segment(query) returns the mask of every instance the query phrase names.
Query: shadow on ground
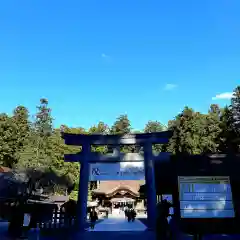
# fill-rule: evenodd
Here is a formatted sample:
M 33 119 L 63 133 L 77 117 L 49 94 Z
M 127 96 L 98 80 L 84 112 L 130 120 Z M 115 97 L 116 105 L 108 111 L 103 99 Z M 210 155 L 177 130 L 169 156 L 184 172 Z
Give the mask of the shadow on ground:
M 138 231 L 132 232 L 130 231 L 126 232 L 106 231 L 86 232 L 80 236 L 79 234 L 74 233 L 74 231 L 67 231 L 55 230 L 55 234 L 43 233 L 38 232 L 40 231 L 31 230 L 28 235 L 27 239 L 32 240 L 63 240 L 61 239 L 68 240 L 72 239 L 91 240 L 106 240 L 110 239 L 115 240 L 131 240 L 135 239 L 142 240 L 149 240 L 154 239 L 155 235 L 149 231 Z M 227 235 L 221 234 L 223 235 L 207 235 L 203 237 L 203 240 L 240 240 L 240 235 Z M 7 235 L 7 231 L 8 223 L 4 222 L 0 222 L 0 240 L 10 240 L 9 236 Z M 192 236 L 183 235 L 178 239 L 183 240 L 193 240 Z M 138 219 L 145 224 L 147 219 Z M 99 223 L 103 221 L 102 218 Z M 88 228 L 89 224 L 85 227 Z

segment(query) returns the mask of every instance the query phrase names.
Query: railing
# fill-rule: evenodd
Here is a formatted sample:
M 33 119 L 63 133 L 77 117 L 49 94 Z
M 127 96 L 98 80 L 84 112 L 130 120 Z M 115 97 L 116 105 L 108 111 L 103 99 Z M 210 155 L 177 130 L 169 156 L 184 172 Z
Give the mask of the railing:
M 61 210 L 54 210 L 52 215 L 52 219 L 49 221 L 45 221 L 37 222 L 37 224 L 40 230 L 43 229 L 47 230 L 48 229 L 65 229 L 72 228 L 74 227 L 76 222 L 76 218 L 75 216 L 71 216 L 68 214 L 67 214 Z

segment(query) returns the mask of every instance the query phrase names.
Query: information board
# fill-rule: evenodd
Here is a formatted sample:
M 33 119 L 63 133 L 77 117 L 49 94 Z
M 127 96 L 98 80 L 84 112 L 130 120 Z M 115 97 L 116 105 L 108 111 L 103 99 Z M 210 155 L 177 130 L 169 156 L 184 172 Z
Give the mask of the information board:
M 217 176 L 201 177 L 196 176 L 186 177 L 182 176 L 178 178 L 179 188 L 179 194 L 181 217 L 184 218 L 231 218 L 235 217 L 235 215 L 232 198 L 232 194 L 230 182 L 229 177 L 215 177 Z

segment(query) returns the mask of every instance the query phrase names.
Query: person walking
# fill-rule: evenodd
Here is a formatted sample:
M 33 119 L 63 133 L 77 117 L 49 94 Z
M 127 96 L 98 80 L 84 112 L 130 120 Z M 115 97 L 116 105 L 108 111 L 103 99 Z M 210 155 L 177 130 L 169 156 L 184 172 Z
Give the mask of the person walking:
M 128 219 L 129 211 L 128 207 L 127 209 L 126 207 L 124 212 L 125 214 L 125 219 Z
M 135 209 L 131 209 L 131 218 L 132 222 L 134 222 L 136 217 L 136 213 Z
M 127 211 L 127 217 L 129 223 L 132 219 L 131 209 L 130 209 L 128 210 Z
M 106 218 L 108 218 L 109 213 L 109 209 L 107 207 L 106 209 Z
M 93 208 L 91 212 L 90 213 L 90 228 L 93 230 L 95 227 L 96 221 L 98 220 L 98 216 L 97 213 L 94 208 Z

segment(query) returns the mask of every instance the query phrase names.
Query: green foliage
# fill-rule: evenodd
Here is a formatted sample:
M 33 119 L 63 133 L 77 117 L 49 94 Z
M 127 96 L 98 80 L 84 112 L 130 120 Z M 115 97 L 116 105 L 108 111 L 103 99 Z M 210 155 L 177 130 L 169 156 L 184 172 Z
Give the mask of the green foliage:
M 232 98 L 230 107 L 232 115 L 232 126 L 234 131 L 239 135 L 240 131 L 240 86 L 239 86 L 234 90 L 233 94 L 233 98 Z
M 72 191 L 69 197 L 70 197 L 70 199 L 77 201 L 78 197 L 79 186 L 78 182 L 75 186 L 74 190 Z M 90 181 L 88 188 L 88 201 L 91 201 L 92 199 L 92 193 L 91 184 L 92 184 Z
M 52 123 L 53 119 L 51 116 L 51 110 L 48 106 L 48 100 L 44 98 L 43 98 L 41 99 L 40 100 L 40 106 L 37 106 L 38 111 L 36 115 L 35 126 L 35 130 L 41 138 L 42 137 L 48 137 L 52 132 Z
M 77 201 L 78 199 L 78 191 L 72 191 L 69 197 L 71 199 Z
M 165 128 L 164 125 L 157 121 L 149 121 L 146 125 L 144 129 L 144 132 L 147 133 L 151 133 L 164 131 Z M 155 144 L 153 147 L 153 151 L 156 152 L 160 152 L 162 149 L 162 145 L 160 144 Z
M 165 128 L 164 125 L 157 121 L 149 121 L 146 125 L 144 131 L 146 133 L 151 133 L 164 131 Z
M 95 125 L 93 126 L 88 130 L 88 134 L 101 134 L 105 135 L 109 133 L 109 127 L 105 124 L 103 122 L 99 122 L 98 125 Z M 108 147 L 106 146 L 92 146 L 92 151 L 94 152 L 98 152 L 103 154 L 107 152 L 108 151 Z
M 214 153 L 218 152 L 219 139 L 218 139 L 221 132 L 220 123 L 220 119 L 219 112 L 212 111 L 211 108 L 208 114 L 203 114 L 196 112 L 191 108 L 185 107 L 181 114 L 178 115 L 174 121 L 169 122 L 169 129 L 173 131 L 173 136 L 170 140 L 168 151 L 175 153 L 184 153 L 193 154 L 210 153 Z
M 120 115 L 115 122 L 112 127 L 110 132 L 113 134 L 127 134 L 131 132 L 131 127 L 130 120 L 129 120 L 127 115 Z
M 12 168 L 17 162 L 18 161 L 17 156 L 18 147 L 16 143 L 17 143 L 18 139 L 17 130 L 17 126 L 14 122 L 13 119 L 6 114 L 0 114 L 0 164 L 4 166 Z
M 229 127 L 230 132 L 229 133 L 229 149 L 231 149 L 233 151 L 239 151 L 240 147 L 240 86 L 236 87 L 233 93 L 233 96 L 231 100 L 231 104 L 229 108 L 227 123 L 227 124 Z
M 30 121 L 28 109 L 23 106 L 19 106 L 14 109 L 12 117 L 4 113 L 0 114 L 0 165 L 20 170 L 33 169 L 47 173 L 41 176 L 50 180 L 45 185 L 54 192 L 61 192 L 65 189 L 69 188 L 69 183 L 76 184 L 74 195 L 78 191 L 79 171 L 79 163 L 68 163 L 64 162 L 64 154 L 69 153 L 78 153 L 82 148 L 65 145 L 60 132 L 65 132 L 77 134 L 127 134 L 131 132 L 155 132 L 164 131 L 165 127 L 159 121 L 149 121 L 146 125 L 143 131 L 133 131 L 127 115 L 120 115 L 111 127 L 107 126 L 104 122 L 100 122 L 93 126 L 87 130 L 79 126 L 78 128 L 71 128 L 63 124 L 60 129 L 53 128 L 53 120 L 47 99 L 40 99 L 40 106 L 37 107 L 34 121 Z M 163 150 L 169 151 L 175 154 L 182 153 L 194 154 L 224 152 L 239 152 L 240 138 L 240 85 L 235 90 L 230 106 L 222 109 L 216 104 L 210 106 L 208 113 L 205 114 L 195 111 L 189 107 L 185 107 L 184 110 L 168 123 L 168 129 L 173 131 L 173 135 L 168 144 L 164 146 L 156 145 L 153 147 L 154 151 L 159 152 Z M 109 146 L 92 146 L 92 151 L 96 151 L 101 153 L 105 153 L 112 150 Z M 125 152 L 131 152 L 140 150 L 140 146 L 122 146 L 121 150 Z M 91 197 L 91 191 L 92 187 L 89 188 L 89 200 Z

